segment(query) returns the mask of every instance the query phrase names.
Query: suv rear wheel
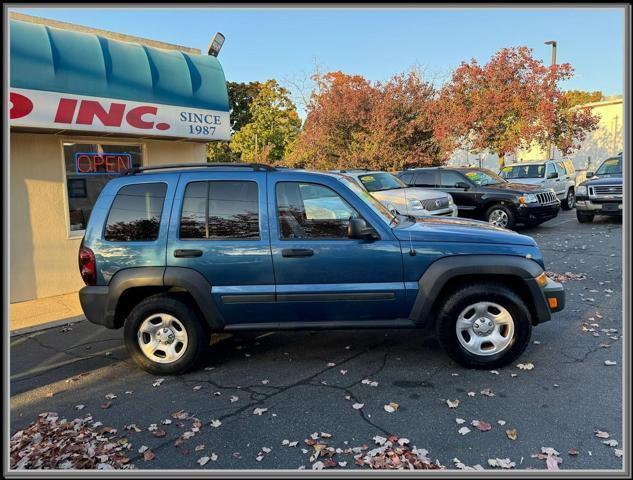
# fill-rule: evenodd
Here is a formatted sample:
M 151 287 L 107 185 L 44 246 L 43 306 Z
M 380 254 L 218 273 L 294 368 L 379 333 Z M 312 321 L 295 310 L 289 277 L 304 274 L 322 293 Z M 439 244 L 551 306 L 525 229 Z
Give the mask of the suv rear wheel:
M 575 204 L 575 193 L 573 188 L 570 188 L 567 193 L 566 197 L 561 203 L 561 208 L 564 210 L 570 210 L 574 208 Z
M 173 295 L 157 294 L 145 299 L 135 306 L 125 321 L 124 330 L 124 341 L 133 360 L 143 369 L 152 374 L 177 374 L 186 372 L 196 365 L 209 344 L 210 336 L 196 310 L 185 300 Z
M 579 210 L 577 210 L 576 213 L 578 222 L 583 223 L 590 223 L 592 222 L 594 218 L 594 214 L 590 213 L 586 213 Z
M 523 353 L 530 341 L 532 326 L 529 310 L 521 298 L 514 292 L 501 284 L 491 283 L 480 283 L 458 289 L 450 294 L 445 300 L 437 318 L 436 331 L 440 343 L 450 357 L 463 366 L 483 369 L 500 367 L 511 363 Z
M 510 229 L 514 227 L 516 222 L 514 213 L 507 207 L 501 204 L 497 204 L 490 207 L 486 212 L 486 219 L 490 224 L 501 227 Z

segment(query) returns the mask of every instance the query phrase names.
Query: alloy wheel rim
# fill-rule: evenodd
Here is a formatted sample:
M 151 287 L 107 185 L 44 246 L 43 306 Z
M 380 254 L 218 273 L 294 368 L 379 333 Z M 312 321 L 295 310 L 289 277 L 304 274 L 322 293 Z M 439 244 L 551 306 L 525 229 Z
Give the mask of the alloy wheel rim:
M 500 209 L 496 209 L 491 212 L 489 219 L 489 223 L 493 225 L 505 228 L 508 224 L 508 216 L 506 212 Z
M 514 321 L 508 310 L 499 304 L 491 302 L 477 302 L 466 307 L 460 314 L 456 323 L 456 333 L 461 346 L 470 353 L 480 356 L 488 356 L 500 353 L 507 349 L 512 343 L 514 336 Z
M 187 349 L 188 341 L 188 334 L 182 322 L 172 315 L 165 313 L 157 313 L 149 316 L 141 323 L 137 333 L 138 342 L 141 352 L 151 361 L 164 364 L 174 363 L 182 357 Z

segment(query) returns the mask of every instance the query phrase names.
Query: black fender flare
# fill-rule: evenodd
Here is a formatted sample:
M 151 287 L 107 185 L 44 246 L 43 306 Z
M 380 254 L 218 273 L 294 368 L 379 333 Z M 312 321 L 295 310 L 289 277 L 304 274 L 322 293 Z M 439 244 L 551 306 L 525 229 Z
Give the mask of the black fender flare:
M 409 319 L 418 325 L 431 324 L 434 320 L 431 315 L 434 304 L 444 287 L 451 279 L 465 275 L 506 275 L 520 278 L 526 285 L 526 293 L 533 303 L 529 306 L 535 317 L 535 321 L 540 323 L 551 319 L 551 314 L 544 294 L 535 279 L 545 270 L 535 261 L 524 257 L 500 254 L 489 254 L 487 255 L 461 255 L 446 257 L 437 260 L 430 265 L 418 281 L 418 291 Z
M 185 290 L 189 293 L 196 303 L 206 323 L 211 330 L 223 329 L 225 323 L 211 295 L 211 285 L 201 273 L 193 269 L 181 267 L 135 267 L 121 270 L 115 273 L 108 286 L 108 292 L 106 305 L 105 318 L 114 326 L 119 301 L 122 295 L 131 288 L 144 287 L 154 287 L 173 288 Z

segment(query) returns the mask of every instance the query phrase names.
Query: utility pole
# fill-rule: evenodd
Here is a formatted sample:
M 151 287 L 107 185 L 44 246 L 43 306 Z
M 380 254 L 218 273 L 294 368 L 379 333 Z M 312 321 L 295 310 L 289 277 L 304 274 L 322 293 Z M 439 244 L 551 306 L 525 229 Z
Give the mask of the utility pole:
M 553 72 L 556 64 L 556 57 L 557 41 L 551 40 L 544 43 L 552 46 L 552 58 L 551 62 L 552 70 Z M 549 159 L 553 159 L 554 154 L 553 149 L 553 145 L 551 139 L 551 129 L 549 133 L 548 150 L 547 154 Z M 551 96 L 552 108 L 555 108 L 554 101 L 555 81 L 553 76 L 551 88 Z

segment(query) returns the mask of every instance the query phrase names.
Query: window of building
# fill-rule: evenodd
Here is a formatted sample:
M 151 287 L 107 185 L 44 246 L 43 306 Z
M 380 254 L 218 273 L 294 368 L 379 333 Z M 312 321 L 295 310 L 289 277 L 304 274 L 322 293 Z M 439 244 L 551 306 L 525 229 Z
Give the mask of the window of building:
M 68 206 L 71 234 L 85 230 L 90 214 L 98 196 L 107 182 L 129 168 L 141 166 L 143 162 L 141 145 L 104 144 L 63 142 L 63 148 L 68 196 Z
M 281 239 L 348 239 L 347 231 L 350 218 L 359 218 L 359 214 L 341 197 L 331 189 L 322 185 L 293 182 L 279 182 L 276 190 L 278 215 L 281 235 Z
M 166 183 L 141 183 L 122 187 L 117 193 L 108 216 L 104 233 L 105 240 L 115 242 L 146 241 L 155 241 L 158 237 L 161 215 L 167 187 Z
M 212 181 L 208 182 L 192 182 L 187 185 L 184 196 L 180 224 L 180 239 L 237 240 L 256 240 L 260 238 L 259 229 L 258 188 L 256 183 L 252 181 Z

